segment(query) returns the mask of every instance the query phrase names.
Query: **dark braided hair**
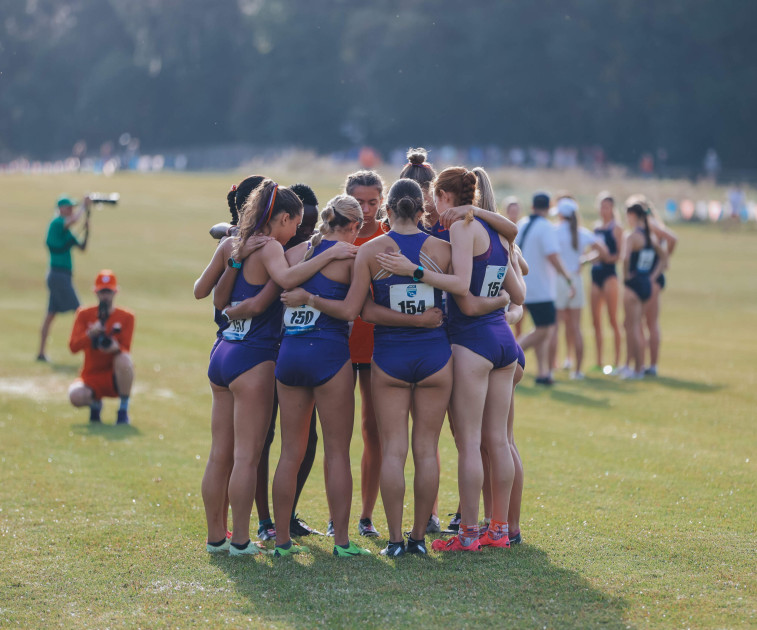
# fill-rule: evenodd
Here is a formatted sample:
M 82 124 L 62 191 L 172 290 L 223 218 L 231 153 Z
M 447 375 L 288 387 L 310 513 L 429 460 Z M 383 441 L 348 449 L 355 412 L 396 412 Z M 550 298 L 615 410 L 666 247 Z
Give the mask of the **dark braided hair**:
M 227 195 L 227 202 L 232 218 L 231 225 L 238 225 L 241 212 L 245 202 L 252 191 L 258 187 L 266 178 L 259 175 L 251 175 L 243 180 L 237 185 L 232 186 Z

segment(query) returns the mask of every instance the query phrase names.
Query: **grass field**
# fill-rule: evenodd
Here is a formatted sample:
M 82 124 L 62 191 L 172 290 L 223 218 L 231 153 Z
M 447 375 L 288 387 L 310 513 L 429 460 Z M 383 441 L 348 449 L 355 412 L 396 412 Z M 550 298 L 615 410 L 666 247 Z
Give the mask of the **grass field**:
M 522 521 L 525 544 L 503 553 L 389 561 L 375 555 L 346 562 L 331 557 L 331 539 L 309 540 L 315 554 L 291 560 L 209 558 L 204 550 L 204 516 L 199 489 L 209 445 L 210 395 L 205 372 L 213 334 L 210 303 L 194 301 L 190 287 L 214 251 L 207 227 L 225 217 L 225 192 L 240 175 L 121 175 L 109 179 L 91 176 L 2 176 L 0 254 L 4 292 L 0 296 L 0 472 L 0 627 L 325 627 L 728 628 L 757 626 L 755 442 L 757 316 L 757 233 L 747 228 L 729 232 L 715 226 L 676 227 L 681 238 L 664 296 L 661 377 L 637 383 L 595 376 L 575 383 L 562 376 L 551 391 L 536 389 L 529 371 L 517 393 L 516 437 L 527 469 Z M 33 362 L 46 296 L 44 235 L 56 196 L 92 190 L 120 191 L 122 205 L 94 213 L 91 248 L 75 259 L 75 281 L 83 301 L 92 303 L 91 284 L 100 267 L 113 267 L 123 288 L 117 301 L 138 313 L 134 347 L 137 376 L 130 427 L 88 426 L 86 412 L 69 407 L 65 392 L 80 363 L 66 350 L 71 314 L 54 322 L 50 366 Z M 613 188 L 620 197 L 643 184 L 629 181 L 595 181 L 583 175 L 497 173 L 500 191 L 525 195 L 535 188 L 571 187 L 587 209 L 599 188 Z M 324 527 L 327 517 L 320 452 L 298 510 L 311 525 Z M 271 173 L 285 183 L 312 181 L 322 202 L 337 192 L 343 174 L 301 164 L 296 174 Z M 440 500 L 442 514 L 455 510 L 457 455 L 446 428 L 441 443 L 443 466 Z M 647 182 L 655 195 L 673 194 L 689 184 Z M 351 452 L 357 489 L 361 440 L 357 429 Z M 375 515 L 379 531 L 387 532 L 380 501 Z M 107 400 L 103 418 L 112 423 L 116 405 Z M 360 499 L 357 491 L 353 503 L 353 531 Z M 587 334 L 587 365 L 593 356 L 591 336 Z M 377 554 L 384 539 L 366 545 Z

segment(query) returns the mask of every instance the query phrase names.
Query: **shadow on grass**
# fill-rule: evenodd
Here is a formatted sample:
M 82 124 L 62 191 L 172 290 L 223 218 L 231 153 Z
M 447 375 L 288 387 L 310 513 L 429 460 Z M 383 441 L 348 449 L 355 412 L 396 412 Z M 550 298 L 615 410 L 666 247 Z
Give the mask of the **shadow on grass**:
M 566 391 L 560 388 L 560 384 L 547 388 L 543 386 L 538 386 L 530 387 L 521 383 L 517 386 L 516 395 L 521 395 L 529 397 L 535 397 L 541 395 L 549 395 L 553 400 L 564 403 L 596 408 L 606 408 L 610 406 L 610 401 L 606 398 L 593 398 L 577 392 Z
M 659 377 L 647 378 L 644 382 L 656 383 L 669 388 L 686 390 L 705 393 L 717 392 L 725 388 L 724 384 L 714 383 L 708 383 L 678 379 L 670 377 L 658 376 Z
M 139 436 L 143 434 L 138 428 L 130 424 L 117 425 L 113 423 L 92 423 L 88 422 L 85 424 L 72 424 L 71 427 L 75 435 L 86 435 L 102 437 L 111 441 L 117 441 Z
M 558 627 L 626 629 L 623 619 L 626 603 L 593 587 L 577 573 L 554 565 L 543 550 L 525 544 L 507 551 L 489 550 L 476 554 L 435 555 L 426 558 L 406 557 L 393 561 L 374 556 L 340 560 L 321 548 L 306 558 L 235 558 L 212 556 L 208 561 L 225 572 L 233 583 L 238 597 L 228 612 L 251 619 L 255 624 L 306 627 L 321 625 L 328 627 L 482 627 Z
M 57 363 L 49 363 L 48 365 L 53 372 L 73 374 L 77 374 L 80 370 L 80 366 L 76 365 L 65 364 Z

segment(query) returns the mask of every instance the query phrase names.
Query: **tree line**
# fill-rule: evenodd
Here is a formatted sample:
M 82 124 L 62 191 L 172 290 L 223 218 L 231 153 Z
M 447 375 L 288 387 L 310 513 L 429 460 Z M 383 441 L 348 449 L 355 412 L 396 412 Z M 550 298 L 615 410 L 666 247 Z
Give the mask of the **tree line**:
M 726 167 L 756 168 L 757 154 L 747 141 L 756 137 L 757 65 L 751 48 L 757 5 L 753 0 L 541 0 L 532 3 L 521 0 L 373 0 L 369 3 L 329 0 L 0 0 L 0 159 L 22 155 L 40 158 L 66 154 L 79 139 L 94 147 L 129 131 L 148 150 L 238 142 L 262 145 L 295 145 L 328 152 L 366 143 L 383 151 L 403 145 L 601 146 L 610 160 L 634 164 L 642 153 L 664 149 L 671 164 L 700 164 L 707 149 L 714 147 Z

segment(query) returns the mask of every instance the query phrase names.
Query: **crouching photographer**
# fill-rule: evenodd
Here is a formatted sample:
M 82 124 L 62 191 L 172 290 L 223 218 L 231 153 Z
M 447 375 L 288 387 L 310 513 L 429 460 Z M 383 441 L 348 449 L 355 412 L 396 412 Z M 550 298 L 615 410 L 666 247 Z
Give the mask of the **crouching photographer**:
M 96 277 L 94 290 L 98 298 L 98 305 L 78 309 L 68 346 L 72 353 L 84 352 L 84 363 L 79 378 L 69 387 L 69 399 L 75 407 L 90 407 L 90 422 L 101 422 L 102 397 L 120 397 L 120 404 L 117 414 L 117 424 L 129 424 L 128 412 L 129 398 L 134 378 L 134 367 L 129 354 L 134 326 L 134 315 L 130 311 L 112 306 L 118 287 L 113 271 L 105 269 Z

